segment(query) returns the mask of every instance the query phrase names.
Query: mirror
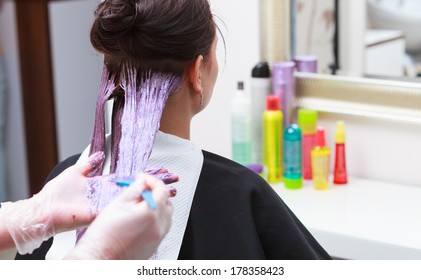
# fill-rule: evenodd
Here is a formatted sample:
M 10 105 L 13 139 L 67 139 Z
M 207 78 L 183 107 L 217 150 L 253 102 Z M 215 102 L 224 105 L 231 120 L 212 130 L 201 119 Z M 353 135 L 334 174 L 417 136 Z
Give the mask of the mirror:
M 318 59 L 318 73 L 327 74 L 332 73 L 330 67 L 335 61 L 334 53 L 335 9 L 334 0 L 318 0 L 314 1 L 306 0 L 300 0 L 296 2 L 295 31 L 295 45 L 292 52 L 296 55 L 315 55 Z
M 352 1 L 324 0 L 298 0 L 296 4 L 296 39 L 295 50 L 296 54 L 313 54 L 319 58 L 319 73 L 328 74 L 332 73 L 332 66 L 336 61 L 339 65 L 338 75 L 357 77 L 364 77 L 419 82 L 418 76 L 421 76 L 421 36 L 418 29 L 421 24 L 421 1 L 413 0 L 356 0 Z M 338 39 L 337 44 L 339 55 L 335 60 L 335 14 L 338 14 Z

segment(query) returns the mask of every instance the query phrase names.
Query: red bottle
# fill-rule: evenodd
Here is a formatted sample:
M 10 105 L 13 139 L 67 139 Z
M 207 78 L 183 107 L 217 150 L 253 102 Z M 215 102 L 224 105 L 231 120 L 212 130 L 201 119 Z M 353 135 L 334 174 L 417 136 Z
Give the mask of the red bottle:
M 348 180 L 347 179 L 346 158 L 345 153 L 345 135 L 344 122 L 342 121 L 338 121 L 337 124 L 335 135 L 335 143 L 336 141 L 335 150 L 335 157 L 334 174 L 334 178 L 333 180 L 334 184 L 347 184 Z

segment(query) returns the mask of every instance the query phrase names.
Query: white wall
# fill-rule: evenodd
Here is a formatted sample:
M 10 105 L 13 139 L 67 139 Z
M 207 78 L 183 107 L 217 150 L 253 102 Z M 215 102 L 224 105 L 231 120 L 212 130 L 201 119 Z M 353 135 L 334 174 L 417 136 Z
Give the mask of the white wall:
M 237 80 L 244 80 L 246 91 L 248 88 L 252 69 L 259 60 L 258 7 L 258 0 L 211 0 L 210 2 L 214 14 L 221 18 L 226 26 L 219 24 L 223 32 L 226 42 L 226 55 L 224 52 L 223 40 L 219 40 L 218 52 L 218 58 L 220 71 L 211 102 L 206 109 L 195 117 L 192 124 L 191 140 L 204 149 L 217 153 L 226 157 L 231 158 L 230 123 L 230 102 L 236 89 Z
M 95 107 L 102 69 L 102 57 L 92 48 L 89 38 L 90 29 L 93 19 L 94 12 L 99 0 L 79 0 L 77 1 L 53 1 L 49 4 L 50 30 L 52 57 L 54 95 L 56 110 L 56 122 L 58 150 L 58 156 L 60 161 L 74 154 L 79 153 L 90 143 L 94 124 Z
M 6 134 L 5 142 L 7 171 L 7 182 L 9 197 L 10 200 L 14 200 L 26 198 L 29 192 L 28 181 L 27 163 L 26 158 L 25 133 L 23 123 L 23 111 L 21 95 L 20 69 L 19 64 L 16 20 L 15 11 L 15 2 L 6 0 L 0 15 L 0 40 L 3 45 L 5 53 L 8 82 L 7 111 Z

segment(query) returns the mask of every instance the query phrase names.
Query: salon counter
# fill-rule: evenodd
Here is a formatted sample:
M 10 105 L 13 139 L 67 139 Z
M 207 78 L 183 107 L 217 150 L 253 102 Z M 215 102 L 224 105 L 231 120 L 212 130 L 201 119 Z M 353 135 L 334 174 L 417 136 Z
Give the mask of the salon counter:
M 283 184 L 272 184 L 272 186 L 285 202 L 331 256 L 336 258 L 345 259 L 421 259 L 421 187 L 403 185 L 357 178 L 349 178 L 349 183 L 345 185 L 331 185 L 329 190 L 323 191 L 316 191 L 313 187 L 311 181 L 305 182 L 303 188 L 298 190 L 290 190 L 285 188 Z

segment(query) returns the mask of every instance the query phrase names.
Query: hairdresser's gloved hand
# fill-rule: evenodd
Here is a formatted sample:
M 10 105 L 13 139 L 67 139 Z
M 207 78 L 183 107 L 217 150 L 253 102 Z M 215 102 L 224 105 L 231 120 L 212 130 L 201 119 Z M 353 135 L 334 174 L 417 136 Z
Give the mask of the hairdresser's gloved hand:
M 124 189 L 123 193 L 102 210 L 98 216 L 90 226 L 82 237 L 73 251 L 66 257 L 69 259 L 147 259 L 155 252 L 159 244 L 170 228 L 172 211 L 173 211 L 172 205 L 169 199 L 170 193 L 168 189 L 162 181 L 150 175 L 142 174 L 128 187 Z M 152 190 L 153 198 L 156 204 L 156 209 L 152 210 L 148 204 L 141 197 L 142 192 L 146 189 Z
M 144 173 L 155 176 L 157 178 L 161 180 L 166 184 L 168 185 L 179 181 L 179 179 L 178 175 L 171 173 L 169 173 L 167 169 L 163 167 L 150 167 L 145 170 Z
M 105 157 L 103 151 L 92 155 L 87 162 L 77 164 L 68 168 L 55 178 L 47 183 L 40 192 L 29 199 L 13 202 L 3 203 L 1 209 L 3 219 L 9 232 L 15 243 L 17 249 L 20 254 L 31 253 L 34 249 L 38 248 L 43 241 L 48 239 L 58 233 L 82 227 L 90 224 L 95 217 L 89 210 L 89 203 L 86 197 L 87 175 L 92 169 L 101 165 Z

